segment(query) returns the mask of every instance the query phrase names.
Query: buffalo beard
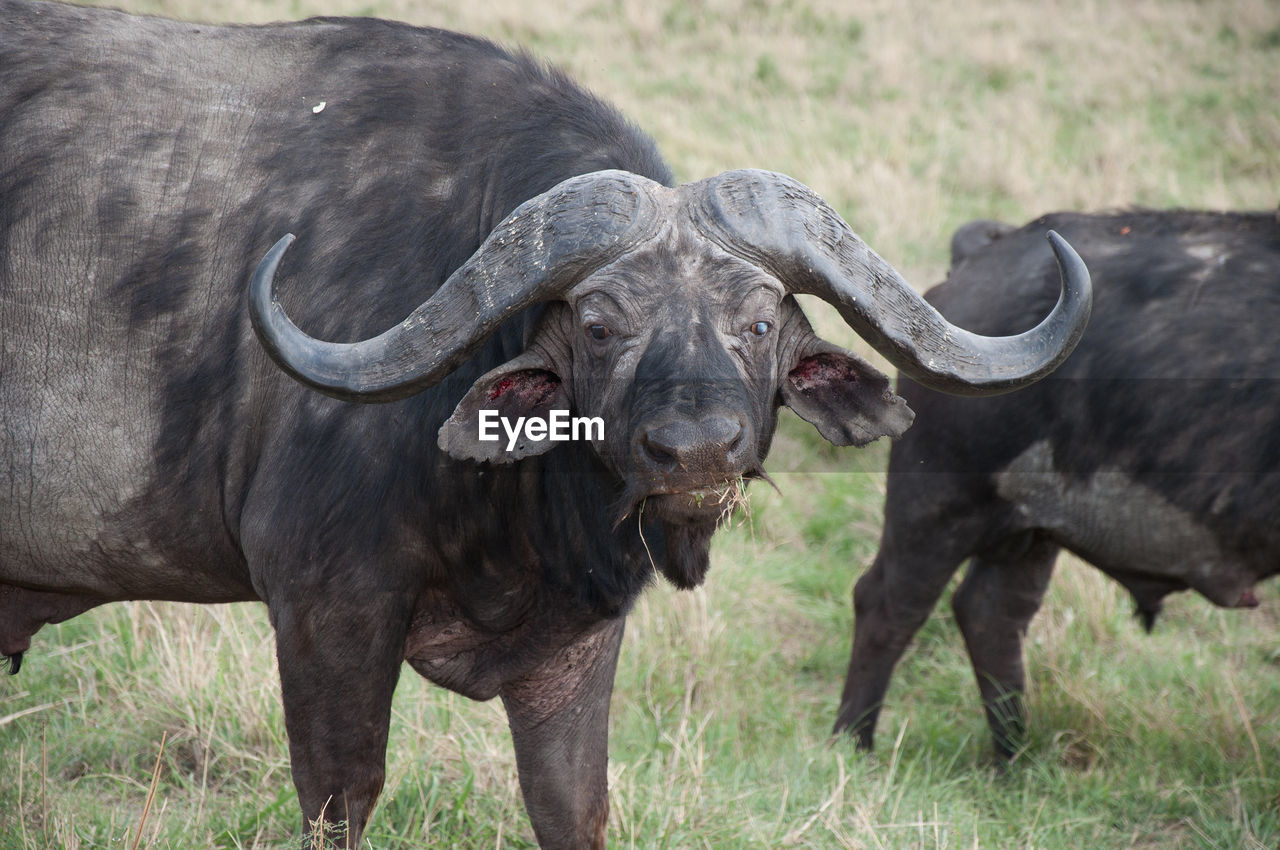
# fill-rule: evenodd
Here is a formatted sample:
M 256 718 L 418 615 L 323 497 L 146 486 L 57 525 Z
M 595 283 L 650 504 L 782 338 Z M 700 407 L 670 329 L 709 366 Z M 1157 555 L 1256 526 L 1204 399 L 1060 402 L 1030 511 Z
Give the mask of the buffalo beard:
M 672 584 L 681 589 L 694 589 L 704 582 L 709 566 L 709 547 L 711 537 L 719 523 L 715 521 L 710 523 L 688 524 L 663 523 L 664 543 L 664 558 L 658 566 L 661 572 Z

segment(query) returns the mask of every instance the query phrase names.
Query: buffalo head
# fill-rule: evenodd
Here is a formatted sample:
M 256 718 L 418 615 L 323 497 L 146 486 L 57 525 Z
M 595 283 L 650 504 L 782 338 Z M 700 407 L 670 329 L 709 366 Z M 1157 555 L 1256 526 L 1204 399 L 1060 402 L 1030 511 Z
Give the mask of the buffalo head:
M 1087 270 L 1066 241 L 1050 236 L 1064 276 L 1060 303 L 1037 328 L 1015 337 L 980 337 L 946 322 L 813 191 L 783 175 L 746 169 L 672 189 L 625 171 L 603 171 L 572 178 L 521 205 L 496 228 L 477 252 L 403 322 L 380 335 L 357 343 L 320 342 L 294 327 L 272 295 L 272 276 L 292 237 L 281 239 L 264 258 L 252 282 L 253 324 L 272 359 L 298 380 L 337 398 L 366 402 L 399 400 L 433 385 L 468 358 L 505 319 L 537 302 L 550 302 L 522 354 L 478 379 L 439 432 L 439 447 L 455 458 L 504 463 L 548 450 L 552 441 L 478 440 L 480 411 L 497 410 L 504 418 L 545 417 L 556 408 L 604 420 L 592 443 L 601 461 L 620 482 L 619 519 L 641 509 L 664 523 L 675 540 L 691 534 L 704 541 L 728 506 L 738 481 L 760 475 L 780 404 L 786 404 L 836 445 L 858 445 L 904 432 L 914 416 L 881 373 L 860 357 L 816 337 L 793 296 L 805 292 L 831 302 L 849 325 L 904 372 L 928 387 L 963 394 L 993 394 L 1021 387 L 1050 372 L 1073 348 L 1088 317 L 1091 295 Z M 706 555 L 696 559 L 668 558 L 667 576 L 681 587 L 701 581 Z

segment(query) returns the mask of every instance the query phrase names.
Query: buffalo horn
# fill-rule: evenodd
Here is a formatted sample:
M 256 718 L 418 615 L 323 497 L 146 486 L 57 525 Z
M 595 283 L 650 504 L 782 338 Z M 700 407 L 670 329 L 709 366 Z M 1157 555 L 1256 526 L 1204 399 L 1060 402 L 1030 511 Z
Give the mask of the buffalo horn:
M 661 185 L 624 171 L 602 171 L 571 178 L 521 205 L 499 224 L 475 253 L 402 322 L 379 335 L 356 343 L 325 342 L 307 335 L 286 316 L 272 289 L 276 270 L 294 236 L 281 237 L 260 262 L 250 284 L 250 313 L 254 327 L 267 353 L 283 369 L 299 381 L 336 398 L 369 403 L 403 399 L 439 382 L 471 355 L 506 318 L 535 303 L 556 298 L 586 276 L 609 263 L 637 243 L 651 237 L 660 223 L 654 211 L 654 191 Z
M 848 325 L 905 374 L 926 387 L 958 395 L 992 395 L 1018 389 L 1048 374 L 1070 354 L 1081 337 L 1090 314 L 1092 295 L 1089 273 L 1083 261 L 1064 239 L 1052 231 L 1047 235 L 1061 272 L 1062 290 L 1056 306 L 1035 328 L 1015 336 L 991 337 L 974 334 L 948 322 L 887 263 L 863 242 L 830 206 L 806 186 L 784 175 L 754 169 L 729 172 L 681 188 L 689 193 L 684 206 L 697 230 L 729 252 L 754 264 L 778 279 L 791 292 L 816 295 L 834 306 Z

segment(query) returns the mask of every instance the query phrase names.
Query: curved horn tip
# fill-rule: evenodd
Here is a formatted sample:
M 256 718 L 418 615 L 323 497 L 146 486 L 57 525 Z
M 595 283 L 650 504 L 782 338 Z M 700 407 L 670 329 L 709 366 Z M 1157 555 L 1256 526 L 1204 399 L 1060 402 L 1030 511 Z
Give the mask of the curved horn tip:
M 1054 230 L 1048 230 L 1046 235 L 1061 273 L 1064 290 L 1071 288 L 1076 289 L 1071 294 L 1077 296 L 1083 305 L 1091 308 L 1092 300 L 1092 288 L 1091 275 L 1085 262 L 1067 240 Z
M 250 287 L 251 295 L 256 298 L 261 294 L 264 286 L 270 288 L 282 256 L 296 238 L 293 233 L 287 233 L 276 241 L 259 262 L 252 277 Z
M 1059 263 L 1070 262 L 1077 264 L 1087 273 L 1087 268 L 1082 259 L 1070 243 L 1055 230 L 1048 230 L 1045 235 Z
M 282 256 L 295 239 L 294 233 L 287 233 L 274 243 L 259 262 L 251 278 L 248 293 L 250 322 L 260 342 L 269 355 L 288 372 L 296 375 L 293 370 L 281 364 L 281 347 L 280 332 L 272 326 L 272 315 L 277 313 L 286 325 L 291 324 L 276 301 L 274 289 L 274 278 Z
M 1076 253 L 1070 243 L 1055 230 L 1051 229 L 1045 232 L 1045 237 L 1057 255 L 1061 256 L 1064 251 L 1069 251 L 1072 255 Z
M 287 233 L 276 241 L 264 257 L 264 262 L 271 261 L 275 264 L 278 264 L 280 258 L 296 239 L 294 233 Z

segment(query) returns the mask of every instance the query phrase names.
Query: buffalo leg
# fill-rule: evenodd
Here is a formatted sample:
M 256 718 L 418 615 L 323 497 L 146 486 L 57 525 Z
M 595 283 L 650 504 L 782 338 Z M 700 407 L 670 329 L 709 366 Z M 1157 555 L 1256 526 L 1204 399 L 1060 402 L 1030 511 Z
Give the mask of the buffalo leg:
M 608 809 L 607 784 L 607 741 L 609 705 L 624 622 L 620 619 L 605 622 L 575 639 L 526 676 L 503 687 L 502 694 L 515 747 L 520 784 L 529 816 L 541 848 L 604 848 Z
M 856 583 L 853 594 L 855 619 L 852 652 L 834 733 L 847 732 L 855 737 L 861 749 L 872 749 L 875 725 L 895 666 L 912 638 L 930 614 L 965 555 L 957 546 L 954 553 L 929 549 L 919 535 L 903 535 L 911 542 L 905 549 L 896 542 L 898 536 L 887 522 L 880 550 L 871 568 Z
M 389 592 L 350 598 L 335 593 L 301 594 L 287 604 L 270 607 L 275 632 L 293 780 L 309 828 L 322 828 L 334 847 L 357 847 L 367 820 L 383 785 L 391 703 L 402 660 L 410 606 L 403 596 Z
M 1059 547 L 1042 537 L 1038 537 L 1015 557 L 1002 558 L 987 556 L 974 557 L 964 581 L 953 596 L 952 605 L 974 669 L 997 753 L 1005 759 L 1011 759 L 1025 739 L 1026 722 L 1023 641 L 1030 621 L 1039 608 L 1052 574 Z

